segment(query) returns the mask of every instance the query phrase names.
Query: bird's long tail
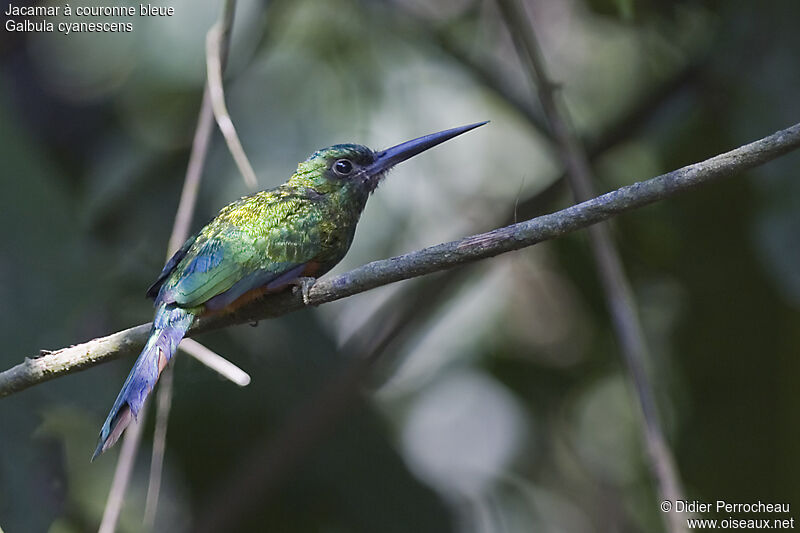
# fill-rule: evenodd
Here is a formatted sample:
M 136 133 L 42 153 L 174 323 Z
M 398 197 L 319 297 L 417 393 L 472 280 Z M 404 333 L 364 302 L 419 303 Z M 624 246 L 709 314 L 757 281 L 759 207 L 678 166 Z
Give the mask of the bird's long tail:
M 192 322 L 195 315 L 188 310 L 172 305 L 162 304 L 158 306 L 148 340 L 127 378 L 101 430 L 97 447 L 91 460 L 93 460 L 112 446 L 119 438 L 132 419 L 136 418 L 146 399 Z

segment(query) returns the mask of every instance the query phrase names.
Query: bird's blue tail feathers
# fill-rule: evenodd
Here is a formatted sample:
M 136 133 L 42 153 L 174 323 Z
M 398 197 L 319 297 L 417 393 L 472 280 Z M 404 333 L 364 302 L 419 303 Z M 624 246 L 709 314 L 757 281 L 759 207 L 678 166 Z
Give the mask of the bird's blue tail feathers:
M 194 314 L 187 310 L 171 304 L 159 303 L 148 340 L 143 350 L 137 359 L 122 388 L 101 430 L 97 447 L 91 460 L 93 460 L 112 446 L 119 438 L 132 419 L 137 417 L 147 397 L 155 385 L 162 371 L 172 357 L 194 318 Z

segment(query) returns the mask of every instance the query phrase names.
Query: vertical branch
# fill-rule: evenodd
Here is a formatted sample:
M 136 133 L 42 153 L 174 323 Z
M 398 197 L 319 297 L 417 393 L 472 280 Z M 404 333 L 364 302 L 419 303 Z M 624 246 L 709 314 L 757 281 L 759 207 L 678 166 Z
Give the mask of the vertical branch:
M 637 314 L 634 296 L 627 279 L 617 250 L 610 235 L 608 225 L 601 223 L 588 228 L 591 245 L 617 338 L 630 376 L 634 384 L 644 421 L 643 432 L 651 470 L 656 479 L 661 499 L 677 500 L 681 498 L 680 482 L 672 454 L 663 432 L 654 397 L 653 389 L 646 372 L 644 363 L 648 352 L 644 334 Z M 521 61 L 526 64 L 528 73 L 537 89 L 542 108 L 558 146 L 560 156 L 567 170 L 567 177 L 577 202 L 581 202 L 593 197 L 593 178 L 588 158 L 569 121 L 569 116 L 549 75 L 537 41 L 534 26 L 525 23 L 527 15 L 516 0 L 497 0 L 501 14 L 511 35 Z M 685 526 L 675 513 L 665 515 L 665 524 L 670 532 L 685 531 Z
M 126 491 L 135 462 L 136 453 L 140 442 L 146 416 L 146 409 L 141 409 L 138 419 L 134 419 L 128 427 L 125 433 L 111 486 L 98 533 L 114 533 L 122 508 Z
M 168 245 L 167 257 L 171 256 L 187 238 L 194 212 L 201 178 L 205 164 L 213 128 L 212 97 L 208 78 L 205 86 L 197 124 L 180 200 Z M 145 513 L 143 523 L 148 530 L 153 528 L 160 489 L 169 413 L 172 394 L 172 364 L 163 371 L 157 401 L 157 415 Z M 117 524 L 141 439 L 146 408 L 141 411 L 139 420 L 135 420 L 126 432 L 99 531 L 103 533 L 114 533 Z M 221 17 L 208 33 L 218 35 L 217 55 L 216 59 L 221 83 L 221 73 L 227 60 L 231 30 L 235 11 L 236 0 L 225 0 Z
M 205 163 L 212 132 L 214 114 L 212 109 L 211 94 L 207 75 L 202 101 L 183 188 L 176 216 L 168 246 L 168 257 L 178 250 L 189 235 L 189 230 L 193 216 L 200 180 Z M 221 21 L 222 27 L 217 61 L 219 65 L 220 71 L 224 70 L 227 60 L 231 30 L 235 11 L 235 0 L 225 0 L 220 21 L 213 26 L 209 33 L 214 30 Z
M 207 79 L 204 90 L 202 103 L 178 211 L 168 245 L 167 258 L 176 252 L 189 235 L 189 229 L 194 212 L 200 181 L 205 164 L 213 126 L 213 100 L 212 73 L 207 69 Z M 145 528 L 150 529 L 154 526 L 162 475 L 169 416 L 173 391 L 173 365 L 169 365 L 164 371 L 156 400 L 157 413 L 144 519 Z M 231 31 L 235 12 L 236 0 L 225 0 L 220 20 L 207 33 L 207 42 L 214 34 L 218 40 L 215 59 L 221 84 L 221 74 L 227 61 Z M 253 175 L 253 183 L 247 184 L 255 187 L 255 179 Z
M 206 84 L 204 91 L 193 143 L 183 187 L 171 235 L 168 244 L 168 256 L 177 251 L 188 236 L 194 211 L 201 178 L 208 150 L 213 126 L 213 113 L 211 107 L 209 91 Z
M 153 530 L 160 491 L 164 457 L 166 448 L 166 441 L 169 413 L 171 405 L 173 390 L 173 368 L 171 364 L 161 375 L 156 401 L 156 419 L 153 440 L 153 444 L 147 494 L 143 522 L 147 530 Z

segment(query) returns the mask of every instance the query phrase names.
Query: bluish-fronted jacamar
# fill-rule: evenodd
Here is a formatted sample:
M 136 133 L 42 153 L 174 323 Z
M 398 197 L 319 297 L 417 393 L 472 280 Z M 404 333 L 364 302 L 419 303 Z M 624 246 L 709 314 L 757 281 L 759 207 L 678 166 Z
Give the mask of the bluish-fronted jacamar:
M 224 312 L 265 293 L 279 291 L 305 277 L 317 277 L 327 272 L 344 257 L 352 242 L 356 226 L 369 196 L 393 166 L 456 136 L 486 123 L 482 122 L 430 134 L 378 152 L 357 144 L 339 144 L 317 151 L 300 164 L 289 180 L 276 188 L 242 198 L 223 208 L 216 218 L 188 240 L 168 261 L 147 295 L 155 299 L 156 312 L 148 340 L 126 380 L 102 428 L 93 459 L 113 445 L 133 418 L 137 416 L 146 399 L 195 317 L 211 312 Z

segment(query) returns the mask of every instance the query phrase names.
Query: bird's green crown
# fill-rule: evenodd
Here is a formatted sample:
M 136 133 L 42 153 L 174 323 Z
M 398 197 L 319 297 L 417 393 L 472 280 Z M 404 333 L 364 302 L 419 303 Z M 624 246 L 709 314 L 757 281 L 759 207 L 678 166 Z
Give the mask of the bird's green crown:
M 310 187 L 322 194 L 340 191 L 344 189 L 367 195 L 374 190 L 383 174 L 376 175 L 372 174 L 366 170 L 375 162 L 375 152 L 366 146 L 355 144 L 337 144 L 317 151 L 304 161 L 299 164 L 296 171 L 289 181 L 290 185 Z

